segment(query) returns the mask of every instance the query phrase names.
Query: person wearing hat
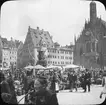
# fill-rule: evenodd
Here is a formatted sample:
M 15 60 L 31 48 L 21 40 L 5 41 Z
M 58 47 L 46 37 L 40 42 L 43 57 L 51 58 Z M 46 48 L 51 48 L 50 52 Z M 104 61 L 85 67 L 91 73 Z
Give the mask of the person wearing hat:
M 33 104 L 40 105 L 58 105 L 58 101 L 57 98 L 56 93 L 53 93 L 45 87 L 47 87 L 47 81 L 45 77 L 39 77 L 41 78 L 36 78 L 34 82 L 34 90 L 30 95 L 30 100 L 32 101 L 29 101 Z

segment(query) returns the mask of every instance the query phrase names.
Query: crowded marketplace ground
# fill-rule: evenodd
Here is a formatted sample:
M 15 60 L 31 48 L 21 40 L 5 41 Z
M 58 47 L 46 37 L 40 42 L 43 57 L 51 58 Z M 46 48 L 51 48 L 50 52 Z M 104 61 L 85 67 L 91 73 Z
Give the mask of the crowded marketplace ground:
M 106 82 L 104 78 L 105 78 L 102 71 L 97 71 L 85 69 L 86 68 L 80 69 L 80 67 L 64 67 L 64 68 L 53 66 L 44 68 L 46 67 L 40 68 L 43 66 L 39 65 L 35 67 L 31 66 L 29 66 L 25 68 L 16 70 L 15 69 L 13 73 L 10 69 L 0 71 L 1 83 L 1 95 L 4 101 L 8 103 L 27 104 L 34 104 L 36 103 L 38 105 L 42 103 L 44 104 L 42 105 L 59 105 L 80 104 L 98 104 L 102 103 L 105 99 L 105 95 L 100 96 L 101 93 L 106 83 L 104 82 Z M 44 98 L 40 97 L 42 96 L 46 97 Z M 77 102 L 76 100 L 77 98 Z

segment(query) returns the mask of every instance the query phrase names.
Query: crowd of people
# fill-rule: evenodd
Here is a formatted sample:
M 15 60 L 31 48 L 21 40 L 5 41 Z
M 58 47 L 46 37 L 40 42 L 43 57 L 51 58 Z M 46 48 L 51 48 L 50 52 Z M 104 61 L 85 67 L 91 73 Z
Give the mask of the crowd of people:
M 58 92 L 61 90 L 65 89 L 69 89 L 71 93 L 72 91 L 73 93 L 74 88 L 77 92 L 79 87 L 81 87 L 85 91 L 83 92 L 87 92 L 87 88 L 89 93 L 91 91 L 90 86 L 92 82 L 91 83 L 91 78 L 95 76 L 91 75 L 93 74 L 90 70 L 86 69 L 82 71 L 80 71 L 80 70 L 76 72 L 76 71 L 72 69 L 73 70 L 65 70 L 64 72 L 60 72 L 62 71 L 58 69 L 56 71 L 55 69 L 49 70 L 41 70 L 41 73 L 40 70 L 36 71 L 35 75 L 33 75 L 33 69 L 26 70 L 24 69 L 17 69 L 19 70 L 14 70 L 14 72 L 11 72 L 11 70 L 4 72 L 0 71 L 0 75 L 1 79 L 0 78 L 1 93 L 3 100 L 6 102 L 14 104 L 18 104 L 16 96 L 19 95 L 25 94 L 25 104 L 32 104 L 36 103 L 36 105 L 39 105 L 43 103 L 43 105 L 58 105 L 58 102 L 56 94 Z M 19 81 L 19 84 L 17 85 L 16 86 L 16 81 Z

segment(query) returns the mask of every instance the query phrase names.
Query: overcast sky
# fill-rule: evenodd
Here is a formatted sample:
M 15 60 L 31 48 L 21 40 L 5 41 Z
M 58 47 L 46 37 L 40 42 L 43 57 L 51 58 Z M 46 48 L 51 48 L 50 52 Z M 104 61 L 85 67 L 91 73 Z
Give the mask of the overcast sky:
M 79 0 L 21 0 L 19 1 L 9 1 L 4 3 L 1 8 L 0 33 L 2 37 L 5 37 L 10 40 L 11 36 L 12 37 L 19 40 L 24 41 L 28 31 L 28 28 L 29 24 L 32 28 L 36 29 L 37 25 L 40 29 L 44 29 L 45 31 L 49 31 L 50 35 L 53 36 L 53 41 L 57 41 L 60 45 L 69 45 L 71 41 L 73 44 L 74 40 L 74 35 L 78 36 L 82 30 L 85 22 L 85 18 L 87 20 L 89 20 L 89 1 Z M 106 13 L 104 5 L 101 3 L 96 1 L 97 7 L 97 15 L 99 18 L 101 14 L 101 18 L 106 21 Z

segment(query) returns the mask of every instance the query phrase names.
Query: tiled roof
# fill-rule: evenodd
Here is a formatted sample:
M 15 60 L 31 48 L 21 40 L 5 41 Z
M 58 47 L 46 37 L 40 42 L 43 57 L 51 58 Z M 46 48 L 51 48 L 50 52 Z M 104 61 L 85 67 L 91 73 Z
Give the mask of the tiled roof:
M 14 40 L 16 41 L 12 40 L 8 41 L 7 38 L 2 38 L 1 36 L 2 45 L 3 49 L 4 47 L 11 48 L 18 48 L 19 44 L 20 46 L 20 41 Z
M 16 48 L 16 44 L 15 41 L 11 41 L 13 40 L 9 41 L 8 42 L 9 48 Z
M 30 28 L 30 30 L 31 36 L 35 46 L 38 47 L 39 45 L 39 43 L 41 39 L 46 43 L 48 47 L 52 47 L 53 46 L 53 42 L 51 37 L 48 31 L 46 31 L 35 29 Z

